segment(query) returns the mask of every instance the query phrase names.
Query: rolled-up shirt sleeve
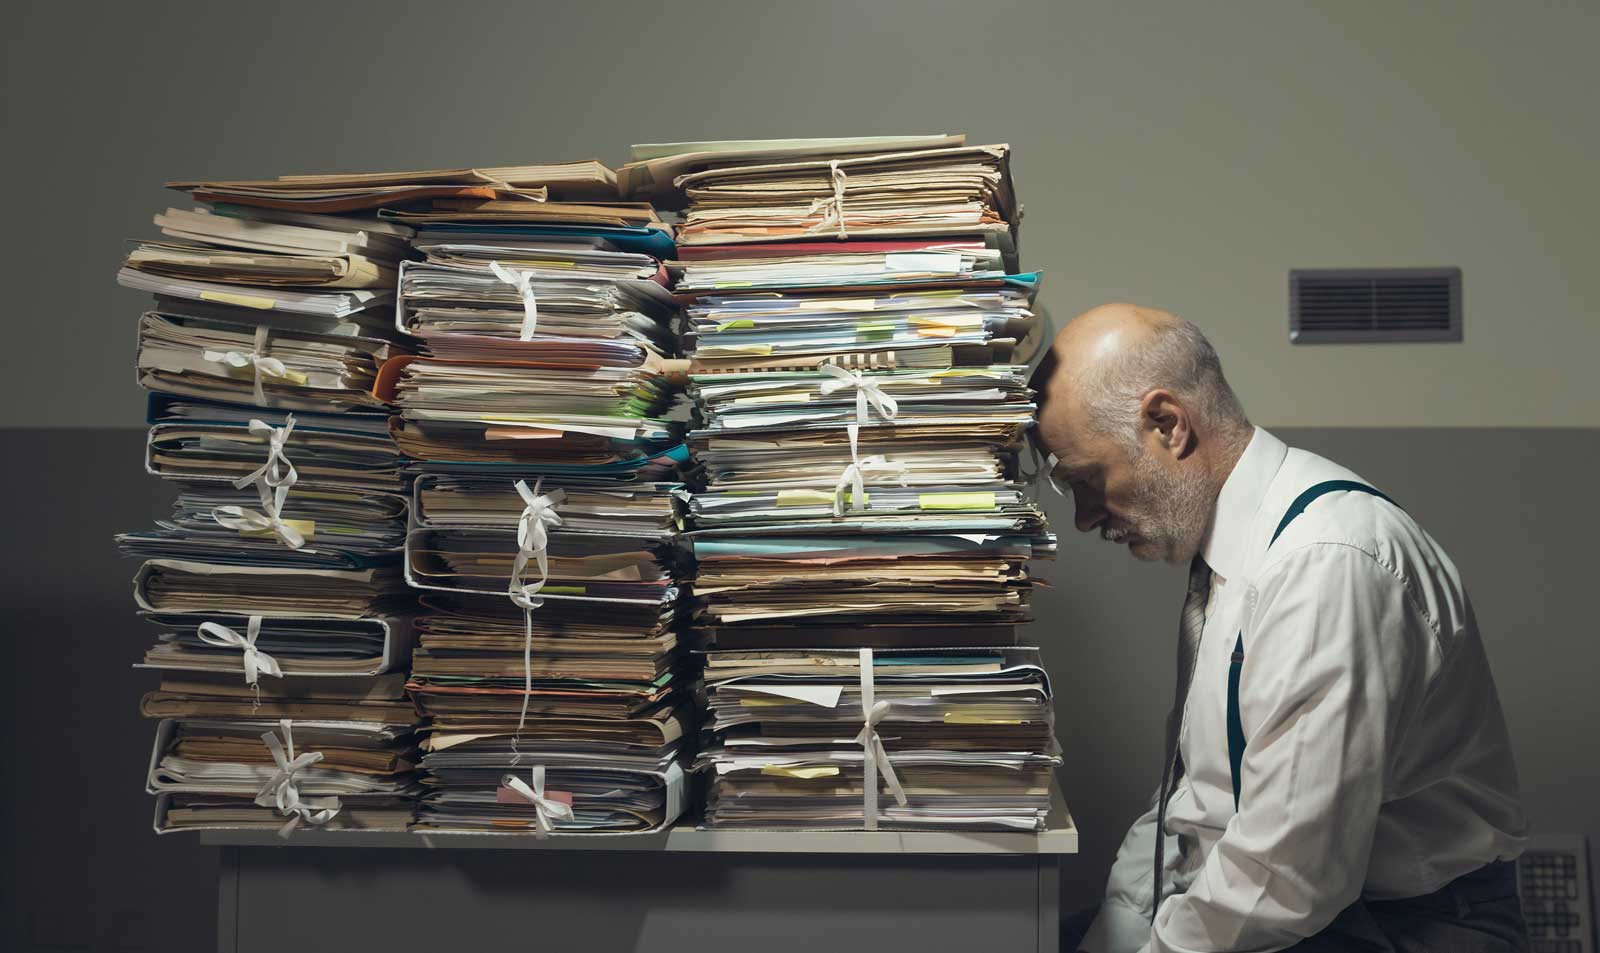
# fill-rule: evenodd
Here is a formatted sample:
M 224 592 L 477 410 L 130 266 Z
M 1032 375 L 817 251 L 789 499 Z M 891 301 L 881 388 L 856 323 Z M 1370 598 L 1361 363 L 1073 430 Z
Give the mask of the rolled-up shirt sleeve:
M 1404 690 L 1432 628 L 1396 574 L 1363 549 L 1337 543 L 1315 543 L 1291 552 L 1265 571 L 1257 584 L 1252 620 L 1243 636 L 1245 648 L 1239 695 L 1246 745 L 1242 763 L 1239 807 L 1185 893 L 1167 898 L 1159 908 L 1149 948 L 1155 953 L 1262 953 L 1284 949 L 1322 929 L 1359 896 L 1364 881 L 1395 736 L 1405 716 L 1399 699 L 1417 696 Z

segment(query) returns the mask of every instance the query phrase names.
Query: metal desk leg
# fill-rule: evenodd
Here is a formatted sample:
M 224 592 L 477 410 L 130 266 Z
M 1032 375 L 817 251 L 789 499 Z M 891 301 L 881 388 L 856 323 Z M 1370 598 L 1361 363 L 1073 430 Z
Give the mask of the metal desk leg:
M 218 935 L 217 950 L 221 953 L 238 953 L 237 919 L 239 900 L 239 847 L 220 847 L 218 887 L 218 910 L 217 923 Z
M 1038 953 L 1059 953 L 1060 931 L 1060 855 L 1042 854 L 1037 856 L 1038 868 Z

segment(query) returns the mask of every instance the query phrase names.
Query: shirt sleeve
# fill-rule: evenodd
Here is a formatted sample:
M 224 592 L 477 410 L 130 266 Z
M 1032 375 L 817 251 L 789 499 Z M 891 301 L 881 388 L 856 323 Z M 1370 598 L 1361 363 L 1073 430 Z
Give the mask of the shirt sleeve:
M 1135 953 L 1149 940 L 1152 909 L 1153 878 L 1151 873 L 1155 843 L 1157 812 L 1153 797 L 1151 807 L 1133 823 L 1120 846 L 1109 875 L 1104 901 L 1078 948 L 1091 953 Z
M 1322 929 L 1361 894 L 1384 790 L 1392 741 L 1404 719 L 1403 696 L 1431 628 L 1396 574 L 1360 548 L 1338 543 L 1315 543 L 1292 552 L 1266 572 L 1256 588 L 1256 606 L 1245 643 L 1239 695 L 1246 744 L 1241 770 L 1240 805 L 1185 894 L 1169 897 L 1160 908 L 1151 940 L 1151 953 L 1266 953 L 1286 948 Z

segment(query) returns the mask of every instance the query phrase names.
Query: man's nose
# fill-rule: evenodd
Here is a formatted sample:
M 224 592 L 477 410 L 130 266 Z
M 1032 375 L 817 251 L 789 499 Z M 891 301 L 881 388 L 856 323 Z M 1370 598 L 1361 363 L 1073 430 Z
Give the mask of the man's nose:
M 1107 515 L 1097 498 L 1091 499 L 1089 494 L 1080 492 L 1074 493 L 1075 519 L 1075 526 L 1079 532 L 1090 532 L 1098 528 L 1106 521 Z

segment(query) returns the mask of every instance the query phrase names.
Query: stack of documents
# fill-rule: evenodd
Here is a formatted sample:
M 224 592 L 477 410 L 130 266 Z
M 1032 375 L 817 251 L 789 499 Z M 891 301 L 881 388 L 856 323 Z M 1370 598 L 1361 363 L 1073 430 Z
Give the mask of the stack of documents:
M 401 566 L 407 511 L 398 455 L 384 435 L 311 428 L 262 407 L 251 423 L 165 420 L 151 428 L 149 470 L 174 480 L 180 489 L 171 518 L 148 531 L 120 535 L 123 551 L 142 560 L 134 581 L 135 599 L 153 634 L 142 664 L 166 673 L 162 691 L 146 698 L 146 715 L 162 719 L 148 777 L 161 831 L 210 826 L 271 827 L 286 831 L 300 825 L 404 829 L 412 815 L 417 794 L 416 714 L 404 700 L 403 683 L 412 645 L 415 600 L 405 585 Z M 255 486 L 250 464 L 273 454 L 286 460 L 270 490 Z
M 861 828 L 871 810 L 882 828 L 1039 829 L 1049 809 L 1050 773 L 1055 763 L 1049 682 L 1034 649 L 717 652 L 708 659 L 705 675 L 708 741 L 696 764 L 714 776 L 705 817 L 712 827 L 807 829 Z M 876 799 L 864 798 L 864 785 L 876 774 L 887 790 Z M 864 723 L 877 733 L 867 741 Z
M 396 330 L 420 339 L 423 356 L 390 359 L 378 377 L 376 394 L 400 407 L 392 428 L 395 441 L 410 457 L 434 462 L 520 464 L 548 473 L 634 480 L 660 475 L 650 460 L 678 444 L 677 433 L 661 418 L 675 394 L 665 379 L 675 347 L 677 309 L 660 259 L 672 249 L 669 232 L 646 206 L 640 224 L 592 225 L 583 217 L 532 220 L 522 211 L 435 213 L 417 234 L 416 247 L 426 260 L 401 265 Z
M 1057 762 L 1048 690 L 1032 650 L 1017 649 L 1017 625 L 1031 621 L 1029 559 L 1053 557 L 1056 542 L 1024 484 L 1018 457 L 1037 411 L 1025 361 L 1043 332 L 1033 306 L 1040 276 L 1016 268 L 1017 207 L 1005 145 L 968 147 L 960 137 L 908 137 L 898 140 L 693 144 L 647 147 L 621 175 L 659 201 L 685 208 L 678 256 L 667 265 L 688 320 L 684 343 L 696 416 L 688 438 L 697 469 L 686 536 L 696 560 L 693 647 L 703 652 L 709 718 L 696 767 L 711 779 L 707 825 L 793 828 L 1038 827 L 1047 808 L 1049 766 Z
M 390 432 L 416 472 L 405 561 L 407 580 L 424 594 L 409 688 L 424 718 L 422 830 L 635 834 L 668 826 L 683 809 L 684 736 L 692 733 L 677 631 L 680 587 L 691 566 L 676 544 L 683 488 L 678 471 L 688 460 L 680 426 L 666 417 L 680 390 L 668 377 L 677 349 L 679 308 L 667 288 L 671 233 L 647 203 L 552 201 L 541 203 L 442 203 L 399 219 L 416 228 L 417 259 L 400 266 L 397 329 L 419 341 L 420 355 L 391 358 L 380 370 L 375 394 L 398 407 Z
M 152 638 L 141 665 L 163 672 L 163 689 L 146 699 L 145 714 L 160 720 L 147 783 L 158 799 L 156 828 L 325 826 L 405 829 L 414 814 L 419 763 L 415 711 L 404 702 L 404 683 L 414 641 L 415 598 L 405 583 L 402 564 L 409 505 L 407 462 L 388 434 L 388 405 L 373 394 L 381 365 L 415 350 L 392 324 L 399 264 L 413 255 L 410 227 L 379 218 L 376 198 L 404 195 L 403 183 L 339 182 L 306 183 L 175 183 L 210 207 L 168 210 L 154 219 L 164 238 L 134 245 L 118 281 L 157 296 L 139 322 L 137 367 L 139 383 L 151 392 L 146 469 L 178 487 L 171 516 L 150 529 L 117 537 L 123 552 L 140 560 L 133 591 Z
M 429 722 L 423 762 L 428 789 L 417 827 L 432 830 L 540 831 L 561 833 L 649 831 L 670 823 L 683 810 L 682 746 L 693 722 L 684 694 L 671 605 L 658 599 L 547 598 L 527 616 L 505 596 L 428 593 L 418 622 L 419 640 L 409 690 Z M 505 782 L 508 774 L 533 791 L 532 772 L 541 772 L 547 798 L 560 798 L 573 814 L 543 811 Z
M 160 719 L 147 780 L 148 789 L 157 796 L 157 830 L 161 832 L 210 828 L 250 828 L 286 831 L 310 824 L 337 829 L 404 830 L 412 819 L 418 794 L 415 713 L 404 695 L 403 673 L 373 677 L 314 677 L 289 675 L 260 681 L 254 688 L 240 684 L 237 675 L 203 674 L 199 670 L 166 674 L 159 690 L 145 695 L 142 706 L 145 716 Z

